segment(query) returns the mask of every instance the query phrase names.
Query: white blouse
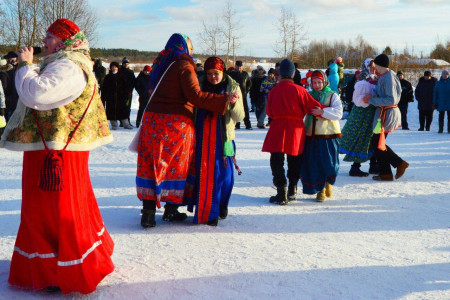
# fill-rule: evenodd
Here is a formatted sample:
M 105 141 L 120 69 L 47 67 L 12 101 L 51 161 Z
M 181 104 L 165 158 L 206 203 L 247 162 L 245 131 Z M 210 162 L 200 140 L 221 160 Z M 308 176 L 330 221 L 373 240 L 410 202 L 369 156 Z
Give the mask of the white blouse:
M 61 59 L 47 65 L 42 73 L 39 72 L 39 68 L 33 65 L 23 66 L 16 72 L 15 81 L 17 92 L 21 101 L 28 107 L 38 110 L 49 110 L 66 105 L 80 96 L 84 90 L 87 83 L 87 78 L 81 68 L 73 62 L 68 59 Z
M 356 83 L 353 95 L 353 99 L 352 100 L 357 107 L 361 107 L 365 108 L 369 106 L 369 104 L 364 102 L 363 99 L 367 94 L 369 94 L 373 97 L 375 96 L 376 92 L 376 85 L 374 85 L 365 80 L 361 80 Z
M 342 101 L 341 101 L 339 96 L 335 93 L 333 93 L 333 94 L 330 101 L 330 106 L 328 107 L 323 108 L 324 113 L 320 116 L 322 117 L 329 120 L 336 121 L 341 119 L 343 114 L 343 110 Z

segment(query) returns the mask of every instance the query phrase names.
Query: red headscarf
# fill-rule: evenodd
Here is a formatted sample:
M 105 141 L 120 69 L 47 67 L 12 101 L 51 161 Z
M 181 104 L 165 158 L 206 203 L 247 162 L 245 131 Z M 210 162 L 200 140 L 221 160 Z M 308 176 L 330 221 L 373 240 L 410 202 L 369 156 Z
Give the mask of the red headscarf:
M 323 81 L 325 81 L 323 74 L 319 71 L 314 71 L 311 76 L 311 79 L 315 79 L 315 78 L 319 79 Z
M 204 66 L 205 72 L 212 69 L 222 72 L 224 71 L 224 67 L 223 62 L 220 58 L 216 57 L 209 57 L 205 62 Z
M 51 33 L 63 41 L 74 35 L 80 31 L 79 27 L 73 22 L 67 19 L 58 19 L 52 24 L 51 24 L 47 31 L 47 32 Z

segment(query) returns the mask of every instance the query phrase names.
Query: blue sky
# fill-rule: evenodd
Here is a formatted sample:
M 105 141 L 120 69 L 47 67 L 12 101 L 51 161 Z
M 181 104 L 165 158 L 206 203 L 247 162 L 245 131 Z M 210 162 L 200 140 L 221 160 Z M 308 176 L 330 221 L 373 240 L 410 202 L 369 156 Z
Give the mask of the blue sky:
M 438 40 L 444 42 L 450 39 L 450 1 L 446 0 L 313 0 L 306 1 L 299 0 L 232 0 L 231 2 L 242 27 L 240 31 L 241 45 L 237 51 L 238 55 L 249 55 L 265 57 L 275 56 L 274 47 L 278 37 L 278 32 L 275 26 L 282 5 L 296 14 L 297 18 L 306 25 L 308 40 L 354 40 L 358 34 L 381 51 L 387 46 L 402 51 L 407 44 L 410 50 L 414 45 L 414 53 L 428 55 Z M 160 51 L 172 33 L 177 32 L 184 33 L 192 38 L 196 52 L 202 52 L 202 45 L 198 43 L 202 20 L 212 23 L 225 6 L 225 1 L 207 0 L 169 0 L 165 1 L 147 0 L 89 0 L 90 4 L 97 12 L 100 18 L 100 24 L 98 30 L 100 39 L 92 46 L 110 48 L 129 48 L 143 50 Z

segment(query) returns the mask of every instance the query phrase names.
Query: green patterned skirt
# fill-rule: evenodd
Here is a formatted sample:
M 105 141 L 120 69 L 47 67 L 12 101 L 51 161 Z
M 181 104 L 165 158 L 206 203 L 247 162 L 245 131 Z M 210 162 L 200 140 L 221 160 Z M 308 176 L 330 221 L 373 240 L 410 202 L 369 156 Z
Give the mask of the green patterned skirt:
M 354 106 L 351 111 L 346 123 L 342 130 L 342 137 L 339 142 L 339 152 L 342 154 L 346 154 L 343 161 L 361 163 L 369 160 L 373 154 L 373 151 L 371 145 L 371 140 L 373 133 L 373 120 L 376 107 L 370 105 L 369 107 L 365 108 Z

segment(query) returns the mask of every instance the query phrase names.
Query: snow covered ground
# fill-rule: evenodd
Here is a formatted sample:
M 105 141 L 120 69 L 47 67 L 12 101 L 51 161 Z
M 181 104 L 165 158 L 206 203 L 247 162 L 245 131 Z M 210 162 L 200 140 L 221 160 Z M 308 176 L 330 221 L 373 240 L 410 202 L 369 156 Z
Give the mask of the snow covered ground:
M 267 199 L 275 193 L 269 166 L 269 155 L 260 151 L 267 129 L 237 130 L 237 158 L 244 175 L 237 176 L 230 205 L 230 215 L 215 228 L 204 225 L 192 225 L 192 214 L 186 222 L 177 225 L 161 221 L 162 211 L 157 212 L 157 227 L 147 230 L 140 228 L 140 203 L 135 195 L 136 154 L 126 150 L 136 130 L 128 131 L 123 129 L 113 132 L 115 142 L 91 152 L 90 163 L 91 178 L 105 224 L 116 244 L 113 259 L 117 269 L 99 285 L 97 291 L 89 295 L 51 295 L 41 292 L 26 292 L 9 287 L 7 280 L 15 238 L 20 219 L 22 153 L 0 150 L 0 299 L 246 299 L 450 299 L 450 134 L 437 134 L 437 113 L 430 132 L 418 132 L 418 113 L 415 104 L 410 106 L 409 120 L 411 131 L 397 131 L 389 135 L 387 142 L 410 165 L 403 178 L 395 182 L 381 183 L 368 178 L 353 178 L 348 176 L 350 164 L 342 161 L 333 198 L 323 203 L 315 203 L 314 197 L 301 195 L 299 200 L 286 206 L 271 205 Z M 135 119 L 137 104 L 136 93 L 132 119 Z M 252 123 L 256 123 L 252 113 Z

